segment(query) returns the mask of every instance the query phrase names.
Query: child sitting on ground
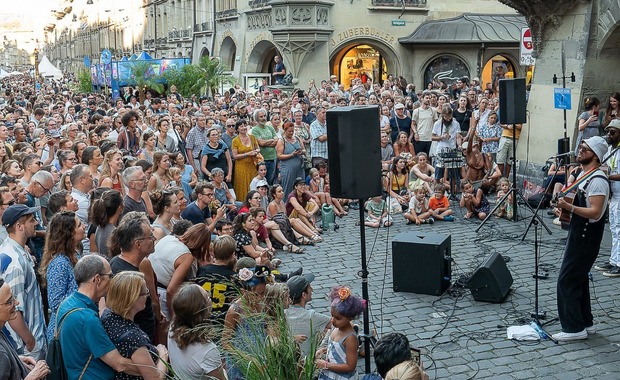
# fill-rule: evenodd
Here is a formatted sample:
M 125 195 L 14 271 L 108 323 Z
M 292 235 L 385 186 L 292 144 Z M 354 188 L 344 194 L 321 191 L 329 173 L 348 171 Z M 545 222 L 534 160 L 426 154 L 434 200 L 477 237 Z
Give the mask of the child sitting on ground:
M 485 219 L 490 210 L 490 205 L 482 189 L 474 189 L 472 182 L 468 180 L 464 180 L 461 182 L 462 194 L 460 202 L 460 206 L 466 208 L 467 212 L 464 217 L 465 219 L 469 219 L 475 216 L 481 220 Z
M 430 198 L 429 203 L 428 204 L 434 219 L 449 221 L 454 221 L 453 211 L 448 207 L 450 206 L 448 197 L 445 196 L 446 187 L 441 184 L 436 184 L 434 187 L 434 196 Z
M 383 226 L 388 227 L 392 225 L 392 219 L 388 212 L 385 200 L 383 200 L 381 196 L 375 196 L 370 199 L 366 204 L 366 209 L 368 213 L 365 219 L 365 226 L 376 228 Z
M 513 216 L 512 197 L 511 193 L 497 209 L 495 213 L 496 217 L 500 218 L 504 217 L 512 221 Z M 508 179 L 504 177 L 501 177 L 498 182 L 497 202 L 501 201 L 502 198 L 509 192 L 510 188 L 510 183 Z
M 425 223 L 432 224 L 434 223 L 434 218 L 432 217 L 432 213 L 429 207 L 429 201 L 425 198 L 426 193 L 426 189 L 421 186 L 414 189 L 413 194 L 414 195 L 411 199 L 409 203 L 409 207 L 408 211 L 403 214 L 406 220 L 406 225 L 410 224 L 414 222 L 418 225 Z

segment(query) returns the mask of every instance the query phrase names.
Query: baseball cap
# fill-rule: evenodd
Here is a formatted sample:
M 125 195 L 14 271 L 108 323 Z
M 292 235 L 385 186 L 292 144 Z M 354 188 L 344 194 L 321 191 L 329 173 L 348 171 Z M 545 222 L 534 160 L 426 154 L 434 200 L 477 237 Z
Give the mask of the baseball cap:
M 395 110 L 399 109 L 403 109 L 405 108 L 404 104 L 400 103 L 397 103 L 394 107 Z
M 295 178 L 294 182 L 294 186 L 296 186 L 301 183 L 305 184 L 305 180 L 303 178 L 299 177 Z
M 15 224 L 22 216 L 34 214 L 38 211 L 38 207 L 28 207 L 22 204 L 15 204 L 8 207 L 5 211 L 2 216 L 2 223 L 5 227 L 9 227 Z
M 256 185 L 257 189 L 259 187 L 269 187 L 269 185 L 267 181 L 263 180 L 259 180 Z
M 314 275 L 310 273 L 305 274 L 292 276 L 287 282 L 287 285 L 289 289 L 290 298 L 294 300 L 300 297 L 305 290 L 307 289 L 311 282 L 315 279 Z
M 608 150 L 608 145 L 605 139 L 599 136 L 593 136 L 583 141 L 586 145 L 592 149 L 599 159 L 599 162 L 603 162 L 604 157 Z

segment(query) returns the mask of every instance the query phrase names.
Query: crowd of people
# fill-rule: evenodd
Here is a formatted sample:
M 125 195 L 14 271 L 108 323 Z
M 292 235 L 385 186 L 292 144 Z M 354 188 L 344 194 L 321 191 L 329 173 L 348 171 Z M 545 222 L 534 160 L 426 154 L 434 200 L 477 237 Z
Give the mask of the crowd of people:
M 248 354 L 260 341 L 286 342 L 277 326 L 284 314 L 296 346 L 295 358 L 311 358 L 322 379 L 348 378 L 355 373 L 359 344 L 352 322 L 362 311 L 364 303 L 343 285 L 332 289 L 331 317 L 309 309 L 314 276 L 299 269 L 284 273 L 277 250 L 302 255 L 305 246 L 323 243 L 321 216 L 326 208 L 342 219 L 350 209 L 366 208 L 366 227 L 391 226 L 399 217 L 406 225 L 455 220 L 455 207 L 464 209 L 464 217 L 484 219 L 490 212 L 489 192 L 497 191 L 499 197 L 509 191 L 510 154 L 522 125 L 500 125 L 498 96 L 490 86 L 482 89 L 477 79 L 461 78 L 451 87 L 417 91 L 401 77 L 386 79 L 382 84 L 354 82 L 348 90 L 333 77 L 305 90 L 286 91 L 265 87 L 251 95 L 238 86 L 210 98 L 182 97 L 173 85 L 165 95 L 128 88 L 122 96 L 112 101 L 104 93 L 75 93 L 71 81 L 34 84 L 27 76 L 3 79 L 0 91 L 0 241 L 0 297 L 0 361 L 11 368 L 8 379 L 42 379 L 48 370 L 45 360 L 48 343 L 58 336 L 65 353 L 65 366 L 70 378 L 164 378 L 170 369 L 189 378 L 244 379 L 251 366 Z M 330 196 L 326 114 L 330 108 L 344 106 L 378 105 L 384 192 L 362 204 Z M 591 164 L 579 160 L 589 149 L 602 164 L 601 141 L 588 134 L 598 119 L 588 109 L 579 124 L 578 160 L 584 170 Z M 588 199 L 574 207 L 560 200 L 556 206 L 598 221 Z M 568 334 L 591 321 L 573 317 L 575 303 L 561 304 L 575 320 L 563 331 Z M 613 120 L 600 128 L 613 137 L 620 125 Z M 497 217 L 512 217 L 511 201 L 497 210 Z M 423 368 L 406 357 L 407 367 L 423 378 Z M 608 114 L 614 117 L 620 94 Z M 318 347 L 318 335 L 325 335 L 324 347 Z M 612 253 L 611 266 L 619 266 L 618 258 Z M 594 197 L 603 191 L 598 183 Z M 574 295 L 571 289 L 562 302 Z M 619 216 L 609 216 L 617 225 Z

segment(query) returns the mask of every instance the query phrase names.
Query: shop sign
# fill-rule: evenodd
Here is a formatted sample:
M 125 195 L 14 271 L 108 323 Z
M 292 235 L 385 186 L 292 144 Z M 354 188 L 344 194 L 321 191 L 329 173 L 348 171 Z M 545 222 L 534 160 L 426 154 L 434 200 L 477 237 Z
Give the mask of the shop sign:
M 405 20 L 395 19 L 393 20 L 391 20 L 392 27 L 393 26 L 405 26 L 406 24 Z

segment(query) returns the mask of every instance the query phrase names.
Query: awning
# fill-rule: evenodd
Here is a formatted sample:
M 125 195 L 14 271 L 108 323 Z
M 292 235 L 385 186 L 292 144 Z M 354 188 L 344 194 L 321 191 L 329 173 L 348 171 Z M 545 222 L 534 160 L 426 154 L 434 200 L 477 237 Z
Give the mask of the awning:
M 494 44 L 519 43 L 522 27 L 528 27 L 525 17 L 521 15 L 495 15 L 466 13 L 454 18 L 428 21 L 422 23 L 410 36 L 398 38 L 398 41 L 402 44 L 476 44 L 483 43 Z

